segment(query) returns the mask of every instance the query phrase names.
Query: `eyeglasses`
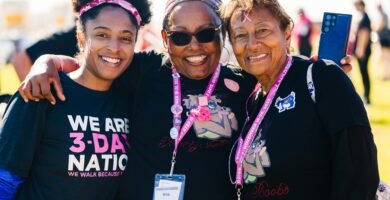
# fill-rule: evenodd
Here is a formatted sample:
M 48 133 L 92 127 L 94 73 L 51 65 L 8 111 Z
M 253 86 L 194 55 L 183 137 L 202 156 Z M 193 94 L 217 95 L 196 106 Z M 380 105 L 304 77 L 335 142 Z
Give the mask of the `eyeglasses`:
M 192 38 L 194 35 L 198 42 L 202 43 L 206 43 L 210 42 L 214 40 L 217 32 L 220 30 L 221 26 L 220 24 L 219 26 L 206 28 L 198 31 L 195 33 L 191 33 L 180 31 L 172 31 L 166 32 L 168 37 L 170 37 L 173 43 L 178 46 L 183 46 L 187 45 L 191 42 Z

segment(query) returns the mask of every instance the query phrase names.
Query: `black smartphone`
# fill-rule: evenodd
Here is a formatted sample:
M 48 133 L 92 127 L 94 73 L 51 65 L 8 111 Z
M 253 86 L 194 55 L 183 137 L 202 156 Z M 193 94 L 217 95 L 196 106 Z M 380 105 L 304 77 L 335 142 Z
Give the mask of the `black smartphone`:
M 348 14 L 335 13 L 325 12 L 323 18 L 320 38 L 319 51 L 318 55 L 319 59 L 326 59 L 331 60 L 341 66 L 340 60 L 346 56 L 351 24 L 352 19 L 352 15 Z

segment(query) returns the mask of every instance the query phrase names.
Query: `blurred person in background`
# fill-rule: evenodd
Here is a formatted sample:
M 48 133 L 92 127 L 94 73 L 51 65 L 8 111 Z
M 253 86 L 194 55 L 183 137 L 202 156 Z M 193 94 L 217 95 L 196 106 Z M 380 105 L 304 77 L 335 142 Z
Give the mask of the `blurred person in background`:
M 19 51 L 11 58 L 11 62 L 15 69 L 20 81 L 23 81 L 26 76 L 30 70 L 32 65 L 39 56 L 46 54 L 54 54 L 71 56 L 75 56 L 78 50 L 77 45 L 76 31 L 76 27 L 72 27 L 72 28 L 66 31 L 61 31 L 54 34 L 46 38 L 40 40 L 25 49 Z
M 380 16 L 379 25 L 377 31 L 381 48 L 381 59 L 382 65 L 384 69 L 383 78 L 385 80 L 390 80 L 390 37 L 389 20 L 388 16 L 383 9 L 382 5 L 380 4 L 376 6 Z
M 302 7 L 298 11 L 299 18 L 294 29 L 295 37 L 297 41 L 298 46 L 300 55 L 303 55 L 309 57 L 311 56 L 312 49 L 311 38 L 312 40 L 313 26 L 311 21 L 308 17 Z
M 364 101 L 367 105 L 371 103 L 370 96 L 370 80 L 368 68 L 368 63 L 371 53 L 371 21 L 366 11 L 364 2 L 360 0 L 354 2 L 354 5 L 357 11 L 361 14 L 361 18 L 358 24 L 355 41 L 355 48 L 354 53 L 358 61 L 359 66 L 362 79 L 364 88 Z
M 73 72 L 67 74 L 63 73 L 58 74 L 64 90 L 68 95 L 67 101 L 53 106 L 54 102 L 44 101 L 25 103 L 19 94 L 15 94 L 8 105 L 3 123 L 0 127 L 0 199 L 36 200 L 59 199 L 73 200 L 77 199 L 88 200 L 107 200 L 114 199 L 127 164 L 128 158 L 127 153 L 130 147 L 127 140 L 130 132 L 129 123 L 129 102 L 121 95 L 121 91 L 111 87 L 113 81 L 125 71 L 133 59 L 136 39 L 139 28 L 150 21 L 151 16 L 149 2 L 145 0 L 73 0 L 73 9 L 80 14 L 77 29 L 77 38 L 80 51 L 78 58 L 81 66 Z

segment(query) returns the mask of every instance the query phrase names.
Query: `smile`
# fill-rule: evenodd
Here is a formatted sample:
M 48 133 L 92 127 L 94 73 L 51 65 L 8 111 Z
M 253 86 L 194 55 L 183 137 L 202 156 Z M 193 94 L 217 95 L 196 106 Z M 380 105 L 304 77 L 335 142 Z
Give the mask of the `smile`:
M 265 58 L 268 54 L 261 54 L 254 56 L 250 56 L 248 57 L 250 62 L 254 62 L 259 61 Z
M 113 64 L 118 64 L 121 60 L 122 59 L 108 57 L 104 56 L 101 56 L 102 60 L 104 60 L 106 62 Z
M 190 63 L 190 64 L 195 65 L 199 65 L 203 64 L 206 60 L 207 56 L 205 55 L 200 55 L 196 56 L 193 56 L 187 57 L 184 59 Z

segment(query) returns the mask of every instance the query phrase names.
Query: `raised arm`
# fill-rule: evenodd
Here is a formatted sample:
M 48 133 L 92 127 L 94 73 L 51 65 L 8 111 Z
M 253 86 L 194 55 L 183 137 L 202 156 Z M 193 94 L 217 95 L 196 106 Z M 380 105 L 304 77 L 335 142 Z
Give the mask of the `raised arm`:
M 51 85 L 53 85 L 57 96 L 60 100 L 65 101 L 65 98 L 59 78 L 58 71 L 62 71 L 69 72 L 76 70 L 78 67 L 77 61 L 72 58 L 67 56 L 51 55 L 44 55 L 39 57 L 33 65 L 30 71 L 19 87 L 19 92 L 25 102 L 28 102 L 29 100 L 38 101 L 45 98 L 50 101 L 50 103 L 54 105 L 56 101 L 51 91 Z
M 16 72 L 18 76 L 20 81 L 23 81 L 26 76 L 30 70 L 31 66 L 32 66 L 32 62 L 29 56 L 25 50 L 22 50 L 12 57 L 11 62 L 14 67 Z

